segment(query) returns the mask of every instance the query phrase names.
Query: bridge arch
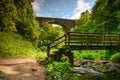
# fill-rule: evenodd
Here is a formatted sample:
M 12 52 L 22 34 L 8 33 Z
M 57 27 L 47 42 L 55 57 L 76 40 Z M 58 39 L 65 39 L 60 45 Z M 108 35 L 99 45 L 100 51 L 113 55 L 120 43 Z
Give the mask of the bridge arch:
M 74 20 L 66 19 L 56 18 L 42 17 L 36 17 L 36 19 L 38 22 L 40 26 L 40 27 L 44 25 L 45 23 L 54 24 L 61 25 L 62 26 L 64 30 L 68 32 L 69 31 L 76 26 L 76 21 Z
M 65 24 L 59 22 L 51 21 L 46 23 L 51 24 L 53 24 L 61 26 L 63 29 L 63 30 L 67 32 L 67 31 L 71 31 L 70 30 Z

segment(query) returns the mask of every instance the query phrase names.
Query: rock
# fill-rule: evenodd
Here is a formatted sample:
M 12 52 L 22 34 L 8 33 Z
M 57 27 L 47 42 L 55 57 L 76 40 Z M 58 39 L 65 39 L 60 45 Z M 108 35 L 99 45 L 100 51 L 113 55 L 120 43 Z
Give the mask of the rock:
M 92 69 L 100 72 L 107 73 L 113 73 L 120 72 L 120 64 L 110 62 L 106 61 L 102 61 L 98 60 L 100 61 L 93 60 L 95 61 L 91 60 L 75 60 L 77 61 L 77 65 L 81 67 L 86 68 Z

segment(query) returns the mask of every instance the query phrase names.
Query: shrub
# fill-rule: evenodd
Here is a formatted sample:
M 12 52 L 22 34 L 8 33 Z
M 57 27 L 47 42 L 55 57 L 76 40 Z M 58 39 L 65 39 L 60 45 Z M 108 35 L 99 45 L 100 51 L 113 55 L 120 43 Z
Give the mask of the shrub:
M 73 73 L 74 69 L 70 66 L 70 63 L 66 62 L 54 62 L 52 63 L 47 65 L 47 67 L 45 71 L 47 75 L 47 80 L 78 80 L 78 78 L 77 74 Z
M 4 75 L 3 71 L 0 70 L 0 77 L 1 79 Z
M 120 62 L 120 53 L 115 53 L 117 54 L 112 55 L 110 59 L 112 62 Z
M 39 50 L 37 50 L 36 57 L 37 60 L 42 61 L 40 60 L 45 60 L 45 59 L 47 56 L 46 52 L 43 52 Z
M 88 54 L 83 53 L 85 54 L 81 54 L 81 56 L 83 59 L 94 60 L 95 59 L 93 55 L 94 54 L 86 53 Z
M 116 51 L 114 50 L 106 50 L 104 56 L 102 56 L 102 59 L 109 60 L 112 55 L 116 53 Z

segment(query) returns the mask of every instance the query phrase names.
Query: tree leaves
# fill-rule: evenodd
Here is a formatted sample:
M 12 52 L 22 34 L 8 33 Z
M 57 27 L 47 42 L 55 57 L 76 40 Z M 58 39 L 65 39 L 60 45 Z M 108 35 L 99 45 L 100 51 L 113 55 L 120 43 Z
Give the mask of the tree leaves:
M 81 16 L 80 18 L 77 22 L 78 27 L 74 30 L 76 31 L 83 32 L 110 32 L 108 33 L 113 32 L 119 32 L 120 30 L 120 8 L 119 3 L 120 5 L 120 0 L 96 0 L 96 4 L 93 6 L 91 14 L 86 11 L 82 13 L 81 12 Z

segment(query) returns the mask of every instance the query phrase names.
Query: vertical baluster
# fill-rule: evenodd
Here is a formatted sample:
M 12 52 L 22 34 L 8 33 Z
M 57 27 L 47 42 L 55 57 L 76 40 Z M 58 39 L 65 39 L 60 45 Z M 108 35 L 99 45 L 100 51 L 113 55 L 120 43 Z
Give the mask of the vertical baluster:
M 86 44 L 88 50 L 88 43 L 89 45 L 88 40 L 88 32 L 86 35 Z
M 110 45 L 112 48 L 112 42 L 111 37 L 113 36 L 110 36 Z
M 120 33 L 119 35 L 119 50 L 120 48 Z
M 70 46 L 70 32 L 68 32 L 68 49 Z
M 98 48 L 98 36 L 96 36 L 96 44 Z
M 105 34 L 104 32 L 103 39 L 103 47 L 105 50 Z
M 65 44 L 64 42 L 66 48 L 67 46 L 67 36 L 68 35 L 64 34 L 65 40 Z
M 49 59 L 50 55 L 50 44 L 48 44 L 47 47 L 47 56 Z

